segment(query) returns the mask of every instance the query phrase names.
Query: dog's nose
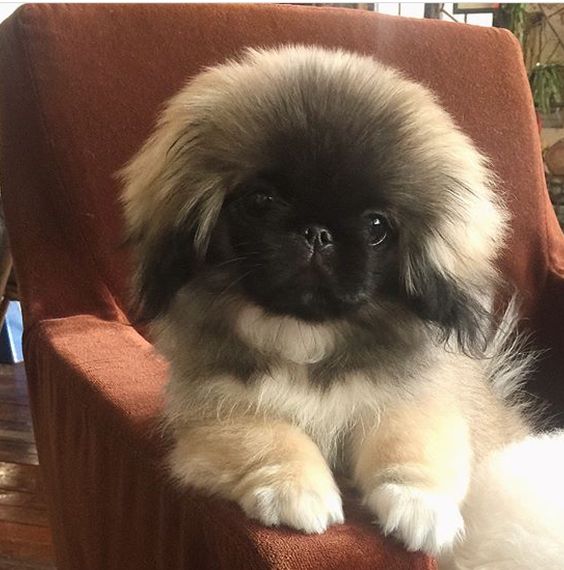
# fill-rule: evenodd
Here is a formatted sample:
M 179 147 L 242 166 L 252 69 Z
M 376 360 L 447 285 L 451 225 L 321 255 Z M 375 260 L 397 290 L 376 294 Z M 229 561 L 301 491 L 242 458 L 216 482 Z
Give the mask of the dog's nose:
M 315 225 L 310 225 L 304 229 L 304 236 L 307 243 L 313 250 L 320 250 L 325 248 L 333 243 L 333 238 L 329 230 L 323 226 Z

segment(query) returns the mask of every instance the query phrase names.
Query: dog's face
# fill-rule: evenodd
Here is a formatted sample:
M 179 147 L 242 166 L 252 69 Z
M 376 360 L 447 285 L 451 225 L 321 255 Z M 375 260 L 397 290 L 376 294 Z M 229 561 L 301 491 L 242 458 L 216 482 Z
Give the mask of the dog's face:
M 245 296 L 271 313 L 296 317 L 308 321 L 324 321 L 345 317 L 359 307 L 396 288 L 398 278 L 397 241 L 380 192 L 377 174 L 369 172 L 366 165 L 356 164 L 354 153 L 330 148 L 324 157 L 315 148 L 294 152 L 288 147 L 271 161 L 270 170 L 257 173 L 237 186 L 224 204 L 210 246 L 209 264 L 225 264 L 233 260 L 234 279 L 240 279 L 240 288 Z
M 425 89 L 365 57 L 310 48 L 284 48 L 265 52 L 249 52 L 240 63 L 229 63 L 201 74 L 170 103 L 154 136 L 124 171 L 126 215 L 130 232 L 140 252 L 139 295 L 145 314 L 150 318 L 165 314 L 178 291 L 195 279 L 208 284 L 218 295 L 235 294 L 269 313 L 317 323 L 351 318 L 365 307 L 393 303 L 471 344 L 479 335 L 487 294 L 495 274 L 492 263 L 501 241 L 505 213 L 495 199 L 483 158 Z

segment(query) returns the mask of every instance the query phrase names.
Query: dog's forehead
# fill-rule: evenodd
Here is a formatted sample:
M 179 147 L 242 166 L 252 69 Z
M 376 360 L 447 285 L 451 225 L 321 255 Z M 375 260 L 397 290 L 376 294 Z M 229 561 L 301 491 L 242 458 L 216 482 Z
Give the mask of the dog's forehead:
M 244 162 L 259 154 L 262 160 L 282 161 L 287 160 L 324 163 L 325 170 L 337 169 L 336 159 L 340 166 L 358 166 L 360 156 L 368 158 L 383 147 L 390 146 L 405 120 L 405 105 L 390 96 L 387 83 L 374 78 L 363 78 L 363 82 L 342 70 L 338 73 L 314 68 L 291 69 L 275 81 L 265 81 L 259 69 L 254 84 L 248 76 L 238 77 L 227 85 L 220 84 L 213 93 L 210 103 L 202 107 L 203 123 L 208 124 L 221 143 L 220 147 L 245 158 Z
M 385 102 L 374 100 L 374 94 L 351 92 L 345 89 L 331 91 L 331 85 L 321 83 L 305 87 L 297 97 L 299 83 L 292 93 L 279 89 L 261 105 L 250 110 L 241 135 L 239 149 L 250 157 L 241 162 L 250 163 L 255 162 L 255 170 L 271 169 L 306 196 L 319 192 L 339 198 L 345 192 L 351 200 L 356 195 L 363 198 L 383 198 L 390 181 L 398 185 L 403 172 L 409 170 L 409 157 L 404 155 L 406 126 L 410 115 L 392 99 Z M 412 149 L 417 143 L 412 139 Z
M 340 208 L 344 211 L 371 208 L 383 207 L 390 198 L 390 182 L 399 183 L 403 162 L 400 149 L 395 146 L 396 127 L 384 120 L 369 126 L 371 133 L 366 132 L 367 118 L 351 116 L 345 119 L 332 109 L 310 118 L 307 127 L 300 125 L 293 126 L 290 121 L 283 125 L 273 124 L 263 132 L 259 145 L 263 150 L 255 165 L 256 176 L 264 178 L 280 192 L 303 206 L 313 205 L 320 207 L 326 204 L 332 209 Z
M 323 152 L 293 152 L 289 149 L 275 156 L 269 163 L 269 171 L 261 173 L 259 177 L 264 180 L 286 199 L 302 208 L 340 210 L 344 212 L 383 206 L 386 200 L 386 193 L 382 175 L 374 161 L 366 160 L 354 155 L 354 151 L 343 152 L 343 149 L 336 148 Z

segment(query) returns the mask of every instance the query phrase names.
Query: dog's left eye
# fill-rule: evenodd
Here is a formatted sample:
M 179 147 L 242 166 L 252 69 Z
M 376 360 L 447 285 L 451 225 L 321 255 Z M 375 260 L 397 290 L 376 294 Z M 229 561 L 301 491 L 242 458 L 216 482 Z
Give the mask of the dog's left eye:
M 382 244 L 389 236 L 390 230 L 389 225 L 386 219 L 382 214 L 370 213 L 367 217 L 369 228 L 369 241 L 370 245 L 375 246 Z

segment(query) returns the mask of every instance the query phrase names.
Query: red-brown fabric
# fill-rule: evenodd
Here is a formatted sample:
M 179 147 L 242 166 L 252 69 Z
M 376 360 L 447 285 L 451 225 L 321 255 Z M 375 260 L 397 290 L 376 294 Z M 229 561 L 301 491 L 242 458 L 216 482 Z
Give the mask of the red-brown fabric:
M 128 160 L 151 130 L 160 105 L 202 67 L 216 63 L 247 46 L 266 46 L 289 42 L 337 46 L 373 55 L 434 89 L 443 104 L 492 161 L 514 216 L 513 233 L 501 266 L 522 294 L 536 344 L 547 351 L 530 389 L 550 398 L 555 414 L 564 412 L 564 333 L 564 241 L 547 198 L 533 108 L 518 44 L 508 32 L 441 22 L 389 17 L 362 11 L 265 5 L 26 5 L 0 26 L 0 166 L 4 204 L 23 304 L 26 329 L 25 351 L 39 452 L 51 503 L 60 569 L 121 570 L 195 568 L 423 568 L 433 564 L 419 556 L 408 556 L 389 541 L 383 541 L 349 499 L 349 523 L 320 537 L 306 537 L 283 530 L 263 529 L 246 520 L 236 507 L 171 491 L 159 463 L 164 448 L 155 427 L 160 405 L 159 392 L 165 369 L 146 342 L 127 322 L 128 251 L 121 246 L 121 220 L 114 173 Z

